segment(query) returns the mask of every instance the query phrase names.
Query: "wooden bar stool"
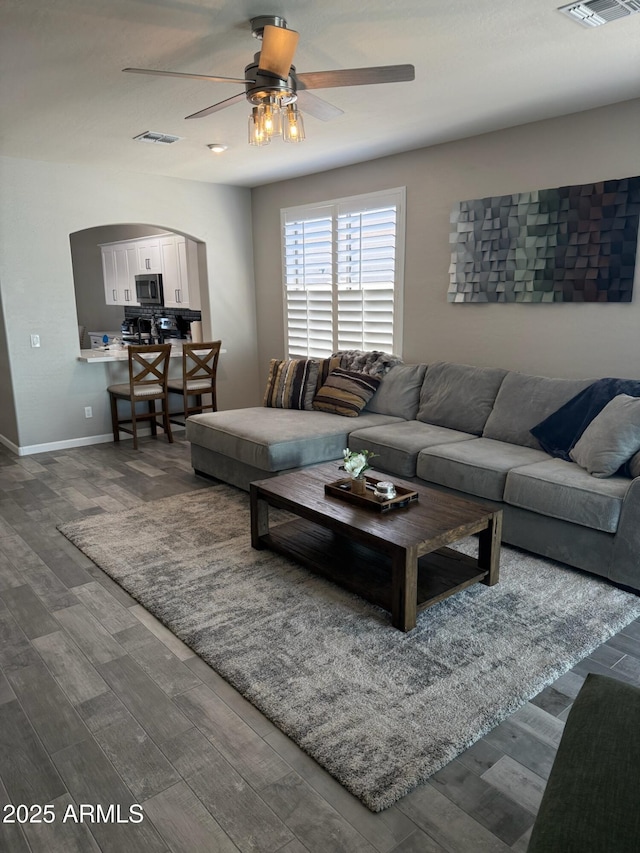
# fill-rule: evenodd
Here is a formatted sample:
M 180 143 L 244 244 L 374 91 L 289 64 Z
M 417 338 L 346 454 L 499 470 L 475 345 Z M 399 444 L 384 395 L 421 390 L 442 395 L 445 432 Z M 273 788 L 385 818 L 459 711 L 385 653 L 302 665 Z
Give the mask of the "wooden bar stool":
M 150 421 L 152 435 L 157 436 L 157 418 L 161 416 L 163 428 L 169 442 L 174 442 L 169 419 L 167 382 L 171 344 L 158 345 L 128 346 L 129 383 L 111 385 L 107 388 L 110 398 L 114 442 L 118 442 L 120 431 L 133 435 L 133 448 L 138 450 L 137 435 L 137 426 L 139 422 Z M 131 410 L 124 415 L 118 413 L 118 400 L 127 400 Z M 148 412 L 140 414 L 135 410 L 138 402 L 148 402 Z M 156 400 L 161 402 L 160 410 L 156 411 Z M 130 428 L 122 424 L 131 424 Z
M 172 412 L 172 423 L 183 424 L 191 414 L 200 413 L 207 409 L 217 412 L 216 384 L 217 368 L 221 344 L 221 340 L 212 342 L 187 343 L 183 344 L 182 373 L 182 378 L 169 379 L 167 385 L 169 393 L 181 395 L 183 400 L 183 413 Z M 211 395 L 211 404 L 203 403 L 202 398 L 205 394 Z M 195 398 L 195 404 L 190 406 L 189 401 L 190 396 Z M 181 420 L 174 419 L 179 413 Z

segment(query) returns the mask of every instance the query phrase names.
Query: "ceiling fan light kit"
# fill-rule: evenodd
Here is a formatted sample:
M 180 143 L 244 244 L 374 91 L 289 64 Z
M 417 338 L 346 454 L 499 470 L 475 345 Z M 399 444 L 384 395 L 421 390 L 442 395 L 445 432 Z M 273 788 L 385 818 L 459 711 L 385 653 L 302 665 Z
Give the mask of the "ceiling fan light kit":
M 275 103 L 270 103 L 260 106 L 254 106 L 248 120 L 249 144 L 256 146 L 265 146 L 276 136 L 282 136 L 284 141 L 294 143 L 304 141 L 305 137 L 304 125 L 302 116 L 295 104 L 290 103 L 282 107 Z
M 252 107 L 249 117 L 249 145 L 264 146 L 275 136 L 281 136 L 285 142 L 297 143 L 305 139 L 304 123 L 297 102 L 302 103 L 306 112 L 325 122 L 340 115 L 342 111 L 305 90 L 312 89 L 411 81 L 415 79 L 414 65 L 384 66 L 297 74 L 292 62 L 299 38 L 297 31 L 288 29 L 285 19 L 275 15 L 264 15 L 251 19 L 252 36 L 262 41 L 261 51 L 255 55 L 253 62 L 245 67 L 244 79 L 134 68 L 124 68 L 127 72 L 224 82 L 244 83 L 246 91 L 185 117 L 189 119 L 204 117 L 246 99 Z

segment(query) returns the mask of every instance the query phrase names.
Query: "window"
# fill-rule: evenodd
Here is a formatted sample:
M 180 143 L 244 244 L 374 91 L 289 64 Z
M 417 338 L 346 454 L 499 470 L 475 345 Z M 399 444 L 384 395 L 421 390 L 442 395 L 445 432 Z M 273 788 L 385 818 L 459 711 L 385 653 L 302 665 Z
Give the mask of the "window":
M 325 357 L 338 350 L 379 350 L 400 354 L 402 346 L 401 334 L 405 190 L 399 189 L 320 204 L 286 209 L 281 212 L 283 234 L 283 257 L 286 346 L 289 357 Z

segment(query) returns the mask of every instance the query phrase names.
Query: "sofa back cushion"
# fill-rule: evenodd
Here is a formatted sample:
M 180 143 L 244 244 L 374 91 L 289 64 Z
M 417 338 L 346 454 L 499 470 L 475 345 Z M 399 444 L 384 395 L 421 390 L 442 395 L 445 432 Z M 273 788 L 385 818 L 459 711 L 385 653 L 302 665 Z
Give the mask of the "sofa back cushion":
M 632 478 L 640 477 L 640 450 L 626 463 L 624 473 L 628 476 Z
M 489 438 L 533 448 L 540 449 L 540 444 L 529 431 L 594 381 L 590 379 L 583 380 L 552 378 L 524 374 L 513 371 L 504 378 L 492 411 L 484 427 L 483 436 Z
M 420 394 L 420 403 L 416 419 L 423 422 L 446 427 L 477 435 L 481 435 L 503 380 L 508 371 L 498 368 L 475 367 L 470 365 L 438 362 L 428 366 Z
M 366 407 L 366 411 L 388 415 L 394 415 L 409 420 L 415 420 L 419 405 L 421 389 L 427 368 L 427 364 L 403 364 L 392 367 L 382 378 L 381 382 L 376 392 Z

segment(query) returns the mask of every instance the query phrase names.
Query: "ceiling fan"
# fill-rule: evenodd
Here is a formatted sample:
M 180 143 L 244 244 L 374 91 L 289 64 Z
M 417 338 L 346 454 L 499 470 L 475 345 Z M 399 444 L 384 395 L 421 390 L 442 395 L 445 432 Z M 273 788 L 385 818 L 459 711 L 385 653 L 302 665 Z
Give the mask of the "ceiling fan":
M 287 28 L 286 19 L 275 15 L 253 17 L 250 22 L 252 35 L 263 42 L 261 50 L 255 54 L 253 62 L 244 68 L 245 78 L 236 78 L 137 68 L 124 68 L 124 72 L 243 84 L 246 90 L 190 115 L 186 119 L 202 118 L 246 99 L 253 107 L 249 120 L 249 140 L 251 144 L 266 145 L 272 137 L 281 133 L 286 141 L 295 142 L 304 140 L 304 130 L 298 106 L 314 117 L 324 121 L 330 120 L 342 114 L 342 110 L 313 94 L 308 90 L 326 88 L 412 81 L 415 77 L 415 67 L 409 64 L 302 73 L 298 74 L 292 63 L 299 38 L 298 32 Z

